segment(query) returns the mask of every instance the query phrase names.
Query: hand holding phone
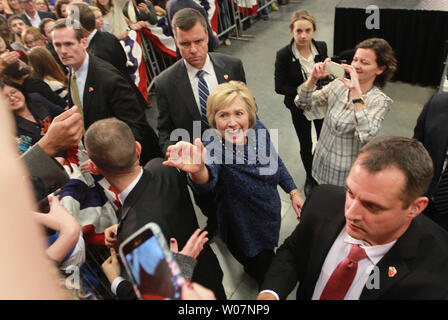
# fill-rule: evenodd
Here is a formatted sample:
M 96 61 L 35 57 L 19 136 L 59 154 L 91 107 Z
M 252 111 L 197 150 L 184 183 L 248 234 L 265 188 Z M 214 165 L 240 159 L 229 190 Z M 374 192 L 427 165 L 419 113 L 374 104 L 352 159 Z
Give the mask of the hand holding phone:
M 133 234 L 120 245 L 119 253 L 127 272 L 133 281 L 136 294 L 139 299 L 148 300 L 159 300 L 180 299 L 182 286 L 185 284 L 185 280 L 182 276 L 179 268 L 158 225 L 154 223 L 148 223 Z

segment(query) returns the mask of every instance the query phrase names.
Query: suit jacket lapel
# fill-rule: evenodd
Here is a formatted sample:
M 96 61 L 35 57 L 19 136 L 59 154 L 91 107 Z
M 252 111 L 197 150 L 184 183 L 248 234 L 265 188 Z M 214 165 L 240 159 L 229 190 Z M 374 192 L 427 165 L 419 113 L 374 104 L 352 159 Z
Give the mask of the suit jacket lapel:
M 127 215 L 128 215 L 129 211 L 141 197 L 141 194 L 146 188 L 147 183 L 149 183 L 151 177 L 149 172 L 143 169 L 143 173 L 140 179 L 133 189 L 131 191 L 125 200 L 120 213 L 120 222 L 126 219 Z
M 372 274 L 372 283 L 378 280 L 374 278 L 379 275 L 379 287 L 378 289 L 372 288 L 368 289 L 366 285 L 361 294 L 360 299 L 364 299 L 375 300 L 386 294 L 389 289 L 408 274 L 410 270 L 407 261 L 409 261 L 416 257 L 418 250 L 419 242 L 419 238 L 416 231 L 415 225 L 417 222 L 413 221 L 407 231 L 399 238 L 395 244 L 378 263 L 376 271 L 374 270 Z
M 187 106 L 188 110 L 192 116 L 193 120 L 201 120 L 201 116 L 199 111 L 199 107 L 197 105 L 191 85 L 187 70 L 184 63 L 183 59 L 178 62 L 176 68 L 178 69 L 173 73 L 176 75 L 174 83 L 176 90 L 173 91 L 173 94 L 178 94 L 181 101 Z
M 214 55 L 210 54 L 209 55 L 209 56 L 212 62 L 216 76 L 218 84 L 219 84 L 232 80 L 230 76 L 228 74 L 229 70 L 226 70 L 223 62 L 215 57 Z
M 89 58 L 88 73 L 86 78 L 86 82 L 84 87 L 83 98 L 83 111 L 84 115 L 86 115 L 93 95 L 94 93 L 94 72 L 95 74 L 94 65 L 94 56 L 90 55 L 89 54 Z
M 335 240 L 341 231 L 345 224 L 344 206 L 342 206 L 336 215 L 337 219 L 332 216 L 328 218 L 320 224 L 319 229 L 315 231 L 316 237 L 315 241 L 313 241 L 316 245 L 311 248 L 310 261 L 308 271 L 309 277 L 307 277 L 305 284 L 305 296 L 307 299 L 311 299 L 324 262 L 329 251 Z

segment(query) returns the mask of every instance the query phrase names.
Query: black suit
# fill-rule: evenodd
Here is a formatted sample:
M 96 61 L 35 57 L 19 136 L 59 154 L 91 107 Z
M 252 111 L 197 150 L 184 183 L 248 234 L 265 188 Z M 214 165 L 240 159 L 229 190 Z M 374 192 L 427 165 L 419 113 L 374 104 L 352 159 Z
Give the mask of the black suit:
M 300 284 L 297 291 L 297 299 L 311 299 L 324 262 L 331 247 L 345 224 L 344 208 L 345 202 L 345 195 L 344 188 L 327 185 L 323 185 L 315 188 L 311 196 L 306 202 L 302 212 L 302 219 L 300 223 L 277 251 L 277 255 L 265 277 L 262 290 L 270 289 L 278 293 L 280 298 L 284 299 L 292 290 L 299 280 Z M 437 299 L 448 298 L 448 233 L 435 224 L 423 214 L 414 219 L 408 229 L 378 263 L 379 273 L 379 289 L 370 289 L 364 288 L 359 299 Z M 398 272 L 392 278 L 388 274 L 389 266 L 394 266 Z
M 89 60 L 88 73 L 85 84 L 83 100 L 84 128 L 87 130 L 95 121 L 111 117 L 115 117 L 127 123 L 131 129 L 135 137 L 142 145 L 141 163 L 144 164 L 151 159 L 157 157 L 161 156 L 158 139 L 157 135 L 147 122 L 145 112 L 145 100 L 134 86 L 115 68 L 110 64 L 89 54 Z M 70 107 L 73 103 L 70 95 Z
M 183 58 L 155 78 L 155 85 L 157 97 L 157 104 L 159 112 L 158 121 L 158 130 L 162 151 L 165 153 L 168 146 L 176 143 L 178 141 L 170 141 L 170 135 L 172 131 L 178 128 L 186 129 L 190 135 L 190 142 L 194 142 L 193 131 L 193 121 L 201 121 L 201 116 L 193 92 Z M 246 82 L 244 69 L 240 59 L 219 53 L 209 53 L 217 78 L 218 84 L 232 80 L 236 80 Z M 201 134 L 205 130 L 202 127 Z
M 56 15 L 52 12 L 48 12 L 38 11 L 36 9 L 36 12 L 40 18 L 41 20 L 45 18 L 50 18 L 54 20 L 58 20 L 57 19 Z M 24 12 L 21 16 L 24 20 L 27 25 L 30 26 L 31 26 L 31 22 L 30 21 Z
M 429 153 L 433 161 L 434 167 L 434 176 L 426 194 L 431 198 L 436 190 L 442 171 L 448 147 L 448 93 L 440 93 L 432 96 L 424 106 L 414 129 L 414 139 L 420 140 Z M 448 229 L 448 217 L 442 215 L 438 215 L 431 201 L 425 213 L 446 229 Z
M 290 110 L 295 130 L 300 142 L 300 151 L 303 164 L 308 177 L 311 177 L 312 163 L 312 149 L 311 126 L 311 121 L 307 120 L 303 114 L 303 110 L 299 109 L 294 103 L 294 99 L 297 94 L 297 87 L 302 84 L 305 80 L 303 76 L 300 61 L 294 55 L 290 46 L 294 43 L 294 38 L 290 44 L 284 47 L 277 52 L 275 64 L 275 92 L 284 96 L 284 105 Z M 318 51 L 318 55 L 315 56 L 315 62 L 319 62 L 324 61 L 327 57 L 327 47 L 325 42 L 311 40 Z M 318 138 L 322 127 L 323 119 L 314 120 L 314 123 Z
M 154 222 L 159 225 L 167 242 L 171 237 L 175 237 L 181 250 L 189 238 L 198 227 L 197 220 L 187 187 L 185 175 L 174 168 L 162 166 L 162 159 L 152 159 L 145 168 L 142 177 L 126 199 L 121 209 L 120 222 L 118 233 L 118 245 L 138 229 L 150 222 Z M 210 246 L 206 244 L 198 257 L 192 280 L 212 290 L 219 299 L 226 299 L 222 283 L 223 274 L 218 261 Z
M 123 74 L 127 77 L 129 77 L 129 73 L 126 68 L 127 58 L 126 54 L 122 46 L 117 38 L 113 34 L 106 32 L 96 31 L 95 35 L 91 39 L 88 46 L 88 52 L 93 55 L 100 58 L 105 61 L 109 62 L 111 64 Z

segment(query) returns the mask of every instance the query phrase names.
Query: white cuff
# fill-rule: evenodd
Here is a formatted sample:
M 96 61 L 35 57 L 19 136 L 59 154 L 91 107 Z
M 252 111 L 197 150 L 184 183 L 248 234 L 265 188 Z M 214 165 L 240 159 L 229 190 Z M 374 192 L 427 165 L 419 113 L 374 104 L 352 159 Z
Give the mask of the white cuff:
M 116 291 L 119 284 L 123 281 L 125 281 L 125 279 L 123 277 L 119 276 L 116 278 L 115 278 L 111 285 L 111 290 L 115 296 L 116 295 L 117 295 Z

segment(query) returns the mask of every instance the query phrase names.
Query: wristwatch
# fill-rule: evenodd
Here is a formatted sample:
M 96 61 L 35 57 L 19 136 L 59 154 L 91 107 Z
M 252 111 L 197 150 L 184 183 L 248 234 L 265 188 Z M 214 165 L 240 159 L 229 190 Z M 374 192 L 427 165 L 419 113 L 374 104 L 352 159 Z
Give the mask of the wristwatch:
M 356 103 L 360 103 L 364 105 L 365 105 L 365 102 L 363 97 L 361 95 L 361 97 L 356 99 L 352 99 L 352 103 L 354 104 Z

